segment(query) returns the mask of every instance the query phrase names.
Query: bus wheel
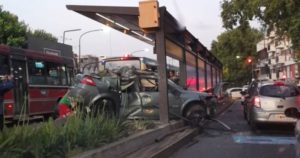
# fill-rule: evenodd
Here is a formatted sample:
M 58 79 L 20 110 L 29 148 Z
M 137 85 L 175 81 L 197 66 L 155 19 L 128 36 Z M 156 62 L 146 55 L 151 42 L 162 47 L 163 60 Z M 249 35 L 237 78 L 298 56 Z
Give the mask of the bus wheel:
M 202 125 L 204 122 L 206 115 L 206 111 L 204 106 L 198 103 L 197 104 L 193 104 L 188 107 L 184 114 L 184 118 L 185 117 L 189 120 L 189 124 L 193 126 L 193 127 L 202 126 Z
M 110 117 L 111 117 L 115 115 L 114 104 L 110 99 L 100 99 L 94 103 L 91 108 L 91 113 L 93 117 L 95 117 L 99 115 L 104 115 Z

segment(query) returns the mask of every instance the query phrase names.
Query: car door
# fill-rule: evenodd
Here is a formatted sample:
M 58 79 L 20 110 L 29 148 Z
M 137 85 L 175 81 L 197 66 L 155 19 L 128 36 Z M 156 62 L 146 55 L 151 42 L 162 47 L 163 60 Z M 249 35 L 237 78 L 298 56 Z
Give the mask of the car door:
M 121 98 L 121 100 L 120 115 L 126 117 L 133 118 L 141 116 L 141 111 L 142 107 L 141 98 L 139 92 L 139 83 L 137 79 L 136 80 L 130 81 L 131 82 L 127 84 L 130 85 L 126 88 L 124 89 L 120 88 L 122 89 Z M 120 86 L 122 87 L 122 85 Z
M 181 98 L 181 91 L 175 87 L 178 85 L 170 84 L 169 82 L 168 87 L 169 109 L 170 117 L 176 117 L 181 114 L 180 113 L 181 107 L 183 103 L 183 100 Z
M 28 113 L 28 98 L 27 96 L 28 92 L 27 87 L 26 68 L 26 64 L 25 60 L 21 60 L 13 58 L 12 61 L 12 70 L 14 77 L 15 83 L 14 92 L 13 90 L 15 103 L 14 108 L 14 114 L 17 115 L 27 115 Z

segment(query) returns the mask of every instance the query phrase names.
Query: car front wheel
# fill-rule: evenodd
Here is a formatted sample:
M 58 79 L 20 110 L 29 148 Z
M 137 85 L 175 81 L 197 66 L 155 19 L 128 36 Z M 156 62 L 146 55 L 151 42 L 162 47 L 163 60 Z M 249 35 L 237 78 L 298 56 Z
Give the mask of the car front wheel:
M 206 115 L 206 111 L 204 105 L 198 104 L 194 104 L 190 105 L 187 109 L 184 114 L 185 115 L 183 116 L 189 120 L 188 123 L 195 127 L 196 126 L 202 126 L 204 122 Z
M 92 116 L 96 117 L 98 115 L 103 115 L 111 117 L 115 115 L 114 104 L 110 99 L 100 99 L 94 103 L 91 107 L 91 112 Z

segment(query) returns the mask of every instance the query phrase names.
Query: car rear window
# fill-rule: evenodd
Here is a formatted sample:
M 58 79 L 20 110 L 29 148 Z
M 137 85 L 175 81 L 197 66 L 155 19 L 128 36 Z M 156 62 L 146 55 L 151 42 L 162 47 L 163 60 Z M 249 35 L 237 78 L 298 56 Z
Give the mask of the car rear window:
M 276 97 L 281 97 L 279 98 L 286 97 L 291 97 L 298 96 L 300 94 L 298 89 L 296 87 L 289 85 L 266 85 L 261 87 L 259 92 L 261 96 Z

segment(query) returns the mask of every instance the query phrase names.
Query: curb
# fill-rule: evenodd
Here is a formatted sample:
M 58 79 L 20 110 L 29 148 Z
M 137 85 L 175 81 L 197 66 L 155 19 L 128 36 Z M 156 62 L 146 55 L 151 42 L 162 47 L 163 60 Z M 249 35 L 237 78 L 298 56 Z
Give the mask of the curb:
M 155 141 L 165 135 L 169 135 L 180 128 L 184 128 L 184 121 L 173 121 L 168 124 L 161 125 L 155 129 L 152 129 L 141 132 L 120 140 L 116 142 L 112 143 L 100 148 L 87 151 L 72 157 L 75 158 L 95 158 L 99 157 L 103 158 L 107 158 L 126 157 L 130 158 L 137 151 L 143 148 L 148 146 L 152 146 L 147 155 L 143 155 L 144 157 L 153 158 L 167 157 L 173 153 L 187 143 L 192 139 L 199 134 L 199 128 L 187 128 L 181 132 L 180 131 L 178 135 L 174 134 L 170 136 L 166 136 L 170 138 L 162 138 L 161 144 L 164 145 L 159 147 L 159 144 Z M 230 102 L 229 104 L 219 107 L 219 110 L 217 111 L 217 115 L 221 114 L 229 108 L 234 102 Z M 142 155 L 137 156 L 142 158 Z M 168 139 L 172 139 L 169 142 Z
M 157 158 L 168 157 L 177 150 L 179 149 L 186 144 L 196 136 L 199 134 L 199 130 L 198 128 L 194 128 L 192 129 L 187 129 L 184 134 L 180 137 L 178 138 L 177 136 L 176 139 L 174 141 L 169 143 L 157 150 L 152 153 L 149 154 L 145 157 L 150 158 Z M 230 101 L 228 104 L 221 107 L 219 107 L 219 109 L 216 114 L 217 116 L 222 114 L 223 113 L 235 103 L 235 101 Z
M 188 143 L 190 140 L 191 139 L 198 134 L 198 130 L 197 129 L 187 128 L 186 129 L 170 136 L 162 141 L 156 142 L 146 147 L 135 152 L 125 156 L 124 158 L 135 158 L 139 157 L 144 158 L 156 158 L 169 157 L 173 152 L 181 147 L 183 146 L 181 145 Z
M 152 157 L 152 158 L 156 158 L 169 157 L 175 151 L 179 149 L 184 145 L 186 144 L 196 136 L 199 134 L 199 130 L 197 129 L 188 129 L 185 133 L 181 139 L 179 139 L 171 144 L 166 145 L 165 147 L 160 150 L 158 154 L 154 154 Z
M 85 152 L 75 156 L 72 158 L 94 158 L 98 157 L 105 158 L 111 158 L 122 157 L 137 150 L 146 146 L 154 143 L 156 138 L 160 136 L 182 127 L 184 126 L 184 125 L 183 121 L 174 121 L 167 124 L 165 124 L 158 127 L 158 128 L 145 131 L 136 134 L 120 140 L 116 142 L 107 145 L 101 148 L 96 149 L 88 151 Z

